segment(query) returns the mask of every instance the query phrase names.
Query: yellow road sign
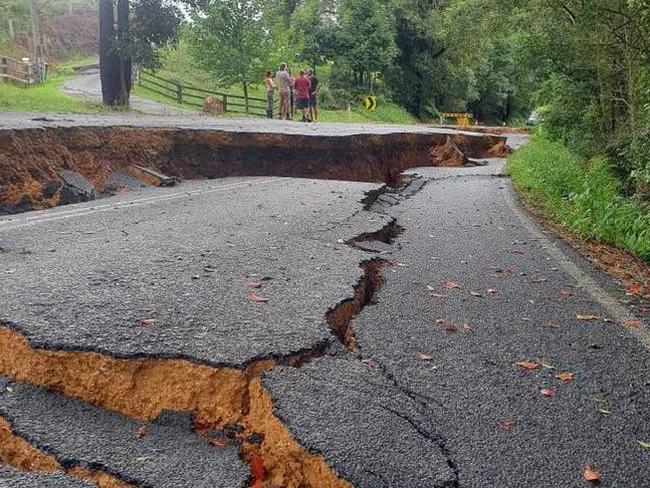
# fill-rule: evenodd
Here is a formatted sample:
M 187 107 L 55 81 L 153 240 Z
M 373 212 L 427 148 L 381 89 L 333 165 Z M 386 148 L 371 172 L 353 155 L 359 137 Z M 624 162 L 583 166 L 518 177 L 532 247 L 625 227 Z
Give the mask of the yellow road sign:
M 367 95 L 364 99 L 364 106 L 366 110 L 371 111 L 375 111 L 377 107 L 377 101 L 375 96 L 371 95 Z

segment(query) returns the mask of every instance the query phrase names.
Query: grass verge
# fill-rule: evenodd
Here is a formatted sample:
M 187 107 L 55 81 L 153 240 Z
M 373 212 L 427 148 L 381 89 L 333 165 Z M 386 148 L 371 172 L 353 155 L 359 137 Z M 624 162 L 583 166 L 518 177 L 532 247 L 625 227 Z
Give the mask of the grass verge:
M 626 250 L 650 264 L 650 207 L 625 196 L 620 183 L 605 159 L 599 158 L 586 162 L 573 154 L 561 143 L 551 141 L 537 134 L 529 144 L 518 151 L 509 159 L 507 167 L 515 186 L 530 202 L 563 227 L 578 234 L 582 238 L 591 238 Z
M 74 113 L 95 112 L 101 111 L 102 107 L 73 97 L 60 92 L 60 87 L 69 76 L 56 74 L 49 77 L 44 83 L 30 86 L 25 88 L 8 83 L 0 82 L 0 111 L 27 112 L 70 112 Z

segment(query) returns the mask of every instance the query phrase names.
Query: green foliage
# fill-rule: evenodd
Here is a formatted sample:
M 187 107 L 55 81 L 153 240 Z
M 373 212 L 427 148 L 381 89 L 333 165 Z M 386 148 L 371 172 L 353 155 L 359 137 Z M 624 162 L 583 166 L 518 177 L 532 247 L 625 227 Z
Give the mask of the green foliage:
M 339 52 L 336 57 L 336 61 L 342 68 L 351 70 L 357 86 L 362 85 L 371 88 L 375 76 L 385 72 L 391 67 L 398 51 L 395 41 L 395 20 L 387 5 L 380 1 L 374 0 L 341 0 L 339 19 L 340 28 L 338 39 Z
M 650 263 L 650 208 L 645 204 L 633 201 L 625 196 L 621 183 L 608 160 L 599 157 L 587 163 L 580 157 L 573 154 L 562 144 L 537 135 L 532 142 L 513 155 L 508 162 L 508 171 L 512 176 L 514 184 L 562 225 L 586 237 L 594 238 L 626 249 Z
M 244 96 L 248 97 L 248 87 L 250 83 L 262 79 L 270 49 L 270 40 L 269 31 L 263 20 L 262 4 L 256 0 L 214 0 L 201 12 L 193 17 L 194 27 L 191 32 L 194 59 L 208 72 L 226 86 L 240 84 L 244 92 Z

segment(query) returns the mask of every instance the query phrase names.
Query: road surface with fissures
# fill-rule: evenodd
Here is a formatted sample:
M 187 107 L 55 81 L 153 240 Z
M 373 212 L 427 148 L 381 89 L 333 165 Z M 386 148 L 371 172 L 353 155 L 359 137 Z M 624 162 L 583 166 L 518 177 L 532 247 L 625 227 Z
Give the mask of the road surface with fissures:
M 149 187 L 104 199 L 0 218 L 0 391 L 0 486 L 305 487 L 582 487 L 586 465 L 600 472 L 602 486 L 646 486 L 650 454 L 641 444 L 650 441 L 650 379 L 646 327 L 616 300 L 617 289 L 565 246 L 539 231 L 522 210 L 503 171 L 503 159 L 475 168 L 416 168 L 395 184 L 256 176 L 185 182 L 170 188 Z

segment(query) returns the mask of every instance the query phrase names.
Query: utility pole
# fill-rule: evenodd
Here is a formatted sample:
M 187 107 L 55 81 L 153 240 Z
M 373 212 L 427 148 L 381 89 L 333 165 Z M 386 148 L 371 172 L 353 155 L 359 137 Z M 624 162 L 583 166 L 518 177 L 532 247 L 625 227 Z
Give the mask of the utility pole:
M 40 27 L 39 16 L 37 7 L 36 2 L 38 0 L 28 0 L 29 7 L 30 13 L 30 21 L 32 34 L 33 50 L 33 61 L 36 62 L 42 59 L 43 57 L 42 47 L 40 33 Z

